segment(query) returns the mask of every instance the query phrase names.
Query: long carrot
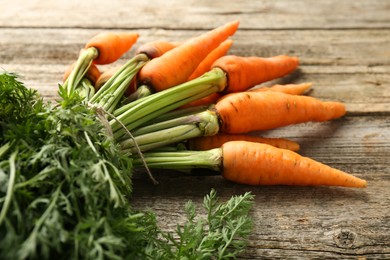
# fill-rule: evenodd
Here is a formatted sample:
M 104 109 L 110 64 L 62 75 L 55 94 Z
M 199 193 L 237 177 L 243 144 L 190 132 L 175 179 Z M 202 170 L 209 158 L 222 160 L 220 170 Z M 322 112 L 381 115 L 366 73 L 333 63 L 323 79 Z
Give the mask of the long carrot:
M 299 65 L 299 61 L 297 57 L 293 57 L 282 55 L 267 58 L 259 57 L 241 57 L 233 55 L 229 55 L 221 57 L 211 66 L 222 69 L 227 74 L 228 82 L 228 92 L 240 92 L 246 90 L 259 84 L 268 81 L 287 75 L 296 69 Z
M 303 83 L 299 84 L 284 84 L 286 85 L 278 84 L 274 85 L 270 87 L 263 87 L 250 89 L 247 91 L 254 92 L 258 92 L 269 91 L 280 92 L 288 94 L 296 95 L 300 95 L 304 93 L 311 88 L 312 84 L 313 83 Z M 226 94 L 220 93 L 214 93 L 202 99 L 200 99 L 192 102 L 183 106 L 183 108 L 189 107 L 209 105 L 214 104 L 230 95 L 235 94 L 233 93 Z
M 186 81 L 196 68 L 207 55 L 229 37 L 235 33 L 240 22 L 234 21 L 198 36 L 184 42 L 177 47 L 167 52 L 163 55 L 152 60 L 142 68 L 139 74 L 139 78 L 140 84 L 148 85 L 154 88 L 157 92 L 180 84 Z
M 287 185 L 318 186 L 320 185 L 362 188 L 366 187 L 367 182 L 350 174 L 328 166 L 312 159 L 302 156 L 290 150 L 282 149 L 266 144 L 243 141 L 231 141 L 222 145 L 222 147 L 204 151 L 150 152 L 143 153 L 143 157 L 149 168 L 170 169 L 179 169 L 208 168 L 214 170 L 219 171 L 224 178 L 232 182 L 249 185 Z M 134 158 L 133 163 L 134 167 L 143 167 L 142 161 L 138 158 Z
M 146 124 L 133 131 L 136 140 L 139 145 L 144 151 L 192 138 L 204 136 L 210 136 L 223 133 L 226 134 L 242 134 L 254 131 L 267 130 L 288 125 L 312 121 L 322 122 L 343 116 L 346 112 L 344 104 L 337 102 L 324 102 L 312 97 L 296 95 L 292 95 L 278 92 L 265 91 L 263 92 L 247 92 L 235 93 L 220 101 L 214 106 L 201 112 L 196 112 L 192 114 L 185 114 L 181 117 Z M 123 130 L 118 129 L 118 131 L 114 129 L 114 136 L 120 143 L 123 149 L 132 151 L 134 147 L 133 139 L 123 138 Z
M 289 125 L 311 121 L 315 121 L 319 122 L 334 119 L 343 116 L 346 112 L 344 104 L 337 102 L 324 102 L 312 97 L 292 95 L 277 92 L 266 91 L 262 92 L 246 92 L 236 93 L 223 99 L 216 104 L 215 108 L 220 118 L 221 126 L 220 132 L 231 133 L 243 133 L 260 130 L 266 130 Z
M 223 162 L 223 167 L 222 176 L 231 181 L 238 183 L 253 185 L 317 185 L 340 186 L 361 188 L 366 187 L 366 181 L 336 169 L 330 167 L 321 163 L 288 150 L 276 148 L 266 144 L 254 143 L 242 141 L 234 141 L 226 143 L 222 146 Z
M 195 70 L 190 76 L 187 80 L 191 80 L 196 78 L 202 75 L 211 69 L 211 67 L 216 60 L 227 54 L 233 43 L 232 39 L 227 39 L 207 55 L 207 57 L 201 62 L 200 63 Z
M 219 134 L 211 136 L 206 136 L 189 139 L 187 142 L 188 149 L 193 150 L 208 150 L 220 147 L 225 143 L 232 141 L 248 141 L 252 142 L 269 144 L 278 148 L 285 149 L 293 151 L 298 151 L 300 147 L 298 143 L 287 139 L 279 138 L 268 138 L 249 135 L 241 134 Z
M 140 34 L 136 33 L 123 32 L 119 33 L 109 32 L 105 32 L 96 35 L 87 42 L 84 49 L 92 48 L 96 48 L 98 52 L 98 56 L 94 59 L 94 63 L 99 64 L 108 64 L 113 62 L 118 59 L 132 47 L 137 40 Z

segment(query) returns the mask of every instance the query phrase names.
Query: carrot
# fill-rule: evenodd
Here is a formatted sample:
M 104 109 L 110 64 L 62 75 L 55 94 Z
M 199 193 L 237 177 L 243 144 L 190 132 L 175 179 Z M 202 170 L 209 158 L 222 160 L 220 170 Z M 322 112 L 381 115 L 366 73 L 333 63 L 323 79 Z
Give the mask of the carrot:
M 287 75 L 296 69 L 299 65 L 299 61 L 297 57 L 293 57 L 282 55 L 267 58 L 259 57 L 241 57 L 233 55 L 229 55 L 221 57 L 211 66 L 222 69 L 227 74 L 228 86 L 228 92 L 240 92 L 246 90 L 259 84 L 268 81 Z
M 139 37 L 139 33 L 131 33 L 125 32 L 121 33 L 105 32 L 106 33 L 101 33 L 95 36 L 88 41 L 85 46 L 85 49 L 92 48 L 96 48 L 98 52 L 98 56 L 94 59 L 94 63 L 99 64 L 108 64 L 113 62 L 117 60 L 132 47 Z
M 288 150 L 276 148 L 270 145 L 243 141 L 234 141 L 225 143 L 222 147 L 223 165 L 222 176 L 228 180 L 238 183 L 253 185 L 324 185 L 364 188 L 367 184 L 366 181 L 336 169 L 330 167 L 321 163 Z
M 209 71 L 213 63 L 218 59 L 227 54 L 233 43 L 233 41 L 229 39 L 227 40 L 226 40 L 222 43 L 216 48 L 208 54 L 206 58 L 199 64 L 195 70 L 190 76 L 187 80 L 191 80 L 196 78 L 202 75 L 208 71 Z
M 95 84 L 100 76 L 101 76 L 101 74 L 98 68 L 95 64 L 91 64 L 91 65 L 88 69 L 88 70 L 84 76 L 86 78 L 90 80 L 93 85 L 95 85 Z M 75 66 L 76 62 L 69 66 L 68 68 L 65 72 L 63 76 L 63 81 L 65 82 L 71 73 Z
M 288 125 L 311 121 L 315 121 L 319 122 L 334 119 L 343 116 L 346 112 L 344 104 L 337 102 L 324 102 L 312 97 L 306 96 L 291 95 L 277 92 L 265 91 L 263 92 L 243 92 L 233 94 L 221 100 L 216 104 L 215 109 L 219 116 L 221 132 L 234 134 L 239 133 L 244 133 L 259 130 L 266 130 Z
M 179 169 L 208 168 L 220 172 L 223 177 L 228 180 L 237 183 L 249 185 L 287 185 L 318 186 L 322 185 L 329 186 L 337 186 L 361 188 L 365 188 L 368 183 L 364 180 L 342 171 L 331 167 L 309 158 L 300 155 L 290 150 L 282 149 L 266 144 L 243 141 L 230 141 L 223 144 L 222 147 L 203 151 L 195 151 L 191 150 L 150 152 L 143 153 L 143 159 L 137 158 L 133 158 L 133 167 L 143 167 L 143 162 L 146 162 L 149 168 L 168 169 Z
M 304 93 L 309 89 L 311 88 L 312 84 L 313 83 L 303 83 L 299 84 L 284 84 L 286 85 L 277 84 L 270 87 L 264 87 L 247 90 L 250 91 L 256 92 L 269 91 L 281 92 L 283 93 L 295 95 L 300 95 Z
M 149 42 L 142 45 L 137 49 L 135 53 L 136 55 L 142 53 L 146 54 L 150 60 L 161 56 L 165 53 L 180 45 L 180 43 L 176 42 L 159 41 L 155 41 L 153 42 Z
M 207 32 L 199 36 L 186 41 L 175 48 L 167 52 L 163 55 L 157 58 L 153 59 L 140 70 L 139 75 L 139 80 L 140 84 L 151 86 L 157 92 L 180 84 L 186 81 L 196 68 L 207 55 L 229 37 L 235 33 L 240 22 L 234 21 Z
M 280 92 L 288 94 L 296 95 L 300 95 L 307 91 L 307 90 L 311 88 L 312 84 L 313 83 L 302 83 L 300 84 L 287 84 L 285 85 L 277 84 L 270 87 L 262 87 L 258 88 L 250 89 L 247 91 L 254 92 L 258 92 L 269 91 Z M 200 99 L 192 102 L 183 106 L 182 108 L 207 105 L 213 104 L 223 99 L 230 95 L 232 95 L 235 93 L 231 93 L 223 95 L 222 93 L 214 93 L 202 99 Z
M 240 134 L 216 134 L 218 135 L 200 137 L 194 138 L 188 140 L 187 145 L 190 150 L 208 150 L 220 147 L 225 143 L 232 141 L 248 141 L 252 142 L 269 144 L 278 148 L 287 149 L 293 151 L 298 151 L 300 147 L 298 143 L 286 139 L 280 138 L 267 138 L 255 136 Z

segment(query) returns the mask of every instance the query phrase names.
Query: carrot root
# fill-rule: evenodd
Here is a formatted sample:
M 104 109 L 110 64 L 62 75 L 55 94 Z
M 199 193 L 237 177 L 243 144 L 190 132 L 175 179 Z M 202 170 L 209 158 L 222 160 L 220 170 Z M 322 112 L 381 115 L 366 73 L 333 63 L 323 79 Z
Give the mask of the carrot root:
M 367 183 L 366 181 L 344 172 L 330 167 L 326 165 L 288 150 L 276 148 L 266 144 L 254 143 L 242 141 L 234 141 L 223 144 L 222 148 L 223 160 L 223 177 L 231 181 L 238 183 L 252 185 L 292 185 L 315 186 L 323 185 L 330 186 L 338 186 L 362 188 L 366 187 Z

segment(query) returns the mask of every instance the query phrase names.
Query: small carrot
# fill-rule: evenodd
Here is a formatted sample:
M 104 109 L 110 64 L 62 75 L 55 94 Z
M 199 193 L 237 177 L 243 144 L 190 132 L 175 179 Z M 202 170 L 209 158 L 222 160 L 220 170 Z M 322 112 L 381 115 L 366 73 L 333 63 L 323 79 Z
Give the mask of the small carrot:
M 244 92 L 232 94 L 218 102 L 215 107 L 221 123 L 219 131 L 233 134 L 249 132 L 259 130 L 266 130 L 288 125 L 311 121 L 315 121 L 319 122 L 334 119 L 343 116 L 346 112 L 345 105 L 338 102 L 324 102 L 312 97 L 306 96 L 291 95 L 277 92 L 266 91 L 262 92 Z
M 264 87 L 256 88 L 248 90 L 249 91 L 259 92 L 266 91 L 271 91 L 280 92 L 288 94 L 296 95 L 300 95 L 304 93 L 311 88 L 312 84 L 313 83 L 302 83 L 300 84 L 284 84 L 286 85 L 278 84 L 274 85 L 270 87 Z
M 139 37 L 139 33 L 131 33 L 125 32 L 121 33 L 105 32 L 106 33 L 101 33 L 95 36 L 88 41 L 85 46 L 85 49 L 92 48 L 96 48 L 98 52 L 98 56 L 94 59 L 94 63 L 99 64 L 108 64 L 113 62 L 117 60 L 132 47 Z
M 84 76 L 86 78 L 90 80 L 93 85 L 95 85 L 95 84 L 100 76 L 101 76 L 101 74 L 98 68 L 95 64 L 91 64 L 91 65 L 88 69 L 88 70 Z M 68 68 L 65 72 L 63 76 L 63 81 L 65 82 L 74 68 L 76 63 L 76 62 L 69 66 Z
M 155 41 L 153 42 L 149 42 L 142 45 L 137 49 L 135 53 L 136 55 L 142 53 L 146 54 L 149 59 L 153 59 L 161 56 L 165 53 L 173 49 L 179 45 L 181 44 L 177 42 L 159 41 Z
M 180 84 L 186 81 L 196 68 L 207 55 L 229 37 L 235 33 L 238 27 L 239 23 L 237 20 L 229 23 L 184 42 L 177 47 L 167 52 L 161 56 L 152 60 L 142 68 L 139 74 L 139 82 L 143 85 L 149 85 L 157 92 Z
M 336 186 L 360 188 L 364 188 L 368 183 L 364 180 L 342 171 L 331 167 L 309 158 L 301 156 L 293 151 L 278 148 L 267 144 L 244 141 L 230 141 L 217 148 L 204 151 L 181 150 L 183 151 L 149 152 L 143 153 L 143 160 L 134 157 L 133 164 L 134 167 L 143 167 L 143 162 L 146 162 L 149 168 L 166 169 L 179 169 L 208 168 L 220 172 L 223 177 L 228 180 L 237 183 L 249 185 L 285 185 L 318 186 L 322 185 L 329 186 Z
M 288 150 L 276 148 L 270 145 L 243 141 L 233 141 L 225 143 L 222 147 L 223 165 L 222 176 L 228 180 L 238 183 L 253 185 L 316 185 L 341 186 L 362 188 L 367 186 L 366 181 L 336 169 L 330 167 L 321 163 Z
M 259 84 L 268 81 L 287 75 L 296 69 L 299 64 L 299 58 L 282 55 L 267 58 L 259 57 L 241 57 L 233 55 L 229 55 L 221 57 L 211 66 L 222 69 L 227 74 L 228 86 L 228 92 L 240 92 L 246 90 Z
M 218 59 L 227 54 L 233 43 L 232 39 L 228 39 L 223 42 L 217 47 L 207 55 L 207 57 L 199 64 L 195 70 L 190 76 L 187 80 L 191 80 L 196 78 L 202 75 L 208 71 L 209 71 L 213 63 Z
M 189 139 L 187 142 L 187 145 L 190 150 L 208 150 L 220 147 L 225 143 L 232 141 L 247 141 L 259 143 L 263 143 L 271 145 L 275 147 L 289 150 L 294 151 L 298 151 L 300 147 L 299 144 L 290 140 L 281 138 L 268 138 L 248 135 L 240 134 L 218 134 L 211 136 L 206 136 Z

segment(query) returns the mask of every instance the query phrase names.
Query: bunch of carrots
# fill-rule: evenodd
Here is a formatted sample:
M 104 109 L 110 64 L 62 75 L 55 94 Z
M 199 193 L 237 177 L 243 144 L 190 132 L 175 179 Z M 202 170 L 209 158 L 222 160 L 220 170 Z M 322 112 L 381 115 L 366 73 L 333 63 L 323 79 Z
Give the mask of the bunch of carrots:
M 101 73 L 98 66 L 115 62 L 131 49 L 139 37 L 138 33 L 102 33 L 92 38 L 81 51 L 77 60 L 65 74 L 63 86 L 71 96 L 77 92 L 90 106 L 99 108 L 104 112 L 108 129 L 124 152 L 133 158 L 134 167 L 169 169 L 209 168 L 220 172 L 223 177 L 234 182 L 252 185 L 323 185 L 353 187 L 366 187 L 366 181 L 298 154 L 299 144 L 283 138 L 262 138 L 248 134 L 254 131 L 268 130 L 284 126 L 311 121 L 321 122 L 341 117 L 347 113 L 344 104 L 337 102 L 325 102 L 303 94 L 311 87 L 311 83 L 279 85 L 268 87 L 256 87 L 260 84 L 285 76 L 297 69 L 299 62 L 298 58 L 284 55 L 269 57 L 243 57 L 227 54 L 233 43 L 231 38 L 238 29 L 239 21 L 234 21 L 182 42 L 155 41 L 140 46 L 126 63 Z

